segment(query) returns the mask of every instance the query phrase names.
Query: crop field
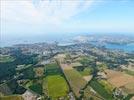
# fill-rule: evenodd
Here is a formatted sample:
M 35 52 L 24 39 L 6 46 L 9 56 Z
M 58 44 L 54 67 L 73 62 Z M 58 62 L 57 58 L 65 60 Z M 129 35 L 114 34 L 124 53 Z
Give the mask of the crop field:
M 125 85 L 126 86 L 121 87 L 124 91 L 130 94 L 134 94 L 134 83 L 129 83 Z
M 128 70 L 127 69 L 123 71 L 126 72 L 124 73 L 134 76 L 134 71 Z
M 108 81 L 104 80 L 100 80 L 98 81 L 105 89 L 105 91 L 106 89 L 108 93 L 111 93 L 112 92 L 114 88 Z
M 59 66 L 55 63 L 51 63 L 53 64 L 49 64 L 44 67 L 46 67 L 45 71 L 46 75 L 57 75 L 61 74 L 61 70 Z
M 108 93 L 106 89 L 105 90 L 104 86 L 99 83 L 96 79 L 92 79 L 89 84 L 93 89 L 105 99 L 108 100 L 113 100 L 112 96 L 112 92 L 110 93 Z
M 53 99 L 53 100 L 58 98 L 61 97 L 66 97 L 68 92 L 69 92 L 69 89 L 68 84 L 67 84 L 65 79 L 60 75 L 51 75 L 46 77 L 47 84 L 47 88 L 49 97 Z
M 90 68 L 86 68 L 82 71 L 79 71 L 82 76 L 86 76 L 91 74 L 91 70 L 93 69 Z
M 84 100 L 91 100 L 89 99 L 93 98 L 93 100 L 102 100 L 103 98 L 97 93 L 92 91 L 94 90 L 88 85 L 86 89 L 84 91 Z
M 122 87 L 126 85 L 132 83 L 130 84 L 134 84 L 134 76 L 129 75 L 124 73 L 111 70 L 105 70 L 105 71 L 107 74 L 109 84 L 110 82 L 113 86 L 118 87 Z M 134 90 L 134 87 L 133 88 Z
M 64 70 L 64 73 L 72 89 L 77 97 L 81 96 L 80 95 L 80 90 L 85 87 L 85 86 L 87 83 L 81 75 L 81 74 L 74 69 L 70 69 L 72 70 Z
M 11 95 L 13 96 L 6 96 L 0 97 L 0 100 L 25 100 L 21 97 L 23 96 L 15 95 Z

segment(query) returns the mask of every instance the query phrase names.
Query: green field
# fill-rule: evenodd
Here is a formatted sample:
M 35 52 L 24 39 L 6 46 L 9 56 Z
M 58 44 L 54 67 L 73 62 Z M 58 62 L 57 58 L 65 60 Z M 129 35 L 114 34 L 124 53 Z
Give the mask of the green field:
M 92 79 L 89 84 L 93 89 L 105 99 L 108 100 L 114 100 L 112 97 L 112 93 L 108 93 L 106 89 L 105 90 L 104 86 L 99 83 L 96 79 Z
M 61 71 L 59 66 L 55 63 L 52 63 L 45 66 L 45 71 L 46 75 L 57 75 L 61 74 Z
M 89 85 L 85 88 L 87 89 L 84 89 L 84 95 L 83 99 L 86 100 L 92 100 L 93 99 L 94 100 L 103 100 L 103 98 L 97 93 L 93 93 L 95 92 L 91 91 L 91 87 Z M 91 98 L 92 98 L 92 99 L 91 99 Z
M 10 96 L 6 96 L 0 97 L 0 100 L 25 100 L 19 95 L 12 95 Z
M 83 88 L 84 88 L 87 83 L 83 78 L 81 74 L 77 71 L 74 69 L 70 69 L 72 70 L 64 70 L 65 75 L 72 89 L 77 97 L 81 96 L 80 95 L 79 91 Z
M 16 60 L 12 57 L 8 55 L 0 55 L 0 63 L 10 62 L 14 62 L 12 61 Z
M 86 76 L 91 74 L 92 70 L 91 68 L 85 68 L 83 71 L 79 71 L 82 76 Z
M 52 97 L 52 100 L 60 97 L 66 97 L 68 92 L 69 92 L 69 89 L 67 84 L 64 78 L 60 75 L 51 75 L 53 76 L 48 76 L 46 77 L 47 83 L 47 89 L 48 87 L 47 91 L 48 89 L 48 94 L 51 99 Z
M 99 80 L 98 82 L 103 86 L 108 93 L 112 93 L 112 92 L 114 88 L 108 81 L 104 80 Z

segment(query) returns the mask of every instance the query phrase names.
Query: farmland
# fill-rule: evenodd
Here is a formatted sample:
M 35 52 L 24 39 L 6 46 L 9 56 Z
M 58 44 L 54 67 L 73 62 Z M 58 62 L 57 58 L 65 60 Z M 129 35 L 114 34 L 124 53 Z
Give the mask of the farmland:
M 100 84 L 96 79 L 92 79 L 89 84 L 93 89 L 105 99 L 108 100 L 113 100 L 112 96 L 112 92 L 110 93 L 106 92 L 108 91 L 103 87 L 104 86 Z
M 60 67 L 55 63 L 50 64 L 46 65 L 45 72 L 45 76 L 43 80 L 43 89 L 44 93 L 48 95 L 50 99 L 51 98 L 53 100 L 57 99 L 63 97 L 61 98 L 66 98 L 69 92 L 69 88 L 67 83 L 65 79 L 64 80 L 63 72 L 62 74 Z
M 69 89 L 67 84 L 64 78 L 60 75 L 50 75 L 52 76 L 48 76 L 47 79 L 48 94 L 50 97 L 51 98 L 55 99 L 61 97 L 66 97 L 68 92 L 69 92 Z
M 86 76 L 91 74 L 92 70 L 92 69 L 87 67 L 87 69 L 86 67 L 83 71 L 79 71 L 82 76 Z
M 125 85 L 130 83 L 134 84 L 134 77 L 130 75 L 124 73 L 111 70 L 105 70 L 105 71 L 107 74 L 108 78 L 108 82 L 112 84 L 112 85 L 116 87 L 120 87 L 125 86 Z
M 62 74 L 60 67 L 55 63 L 52 63 L 45 66 L 45 75 L 48 75 L 46 76 L 51 75 L 57 75 Z
M 10 96 L 6 96 L 0 97 L 0 100 L 25 100 L 21 97 L 23 96 L 17 95 L 14 95 Z
M 80 73 L 73 69 L 69 70 L 64 70 L 64 73 L 73 91 L 78 98 L 80 95 L 80 90 L 85 87 L 85 86 L 87 83 L 83 78 Z
M 84 91 L 84 96 L 83 96 L 85 100 L 90 100 L 92 98 L 94 100 L 103 100 L 103 98 L 97 93 L 88 85 Z

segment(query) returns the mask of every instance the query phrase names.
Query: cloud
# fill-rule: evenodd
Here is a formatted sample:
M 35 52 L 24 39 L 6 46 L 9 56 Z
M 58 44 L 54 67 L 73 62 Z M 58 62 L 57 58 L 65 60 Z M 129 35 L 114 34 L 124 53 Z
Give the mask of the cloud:
M 15 23 L 24 24 L 41 25 L 52 25 L 50 24 L 56 25 L 54 24 L 58 25 L 64 22 L 64 21 L 69 19 L 76 15 L 92 6 L 95 0 L 38 0 L 38 3 L 37 0 L 2 0 L 1 3 L 1 19 L 3 22 L 4 23 L 11 23 L 11 22 Z

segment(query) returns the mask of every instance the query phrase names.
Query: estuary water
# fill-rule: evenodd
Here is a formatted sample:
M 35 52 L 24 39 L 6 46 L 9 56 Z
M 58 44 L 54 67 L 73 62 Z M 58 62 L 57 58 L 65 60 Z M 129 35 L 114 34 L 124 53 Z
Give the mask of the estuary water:
M 132 44 L 121 45 L 115 44 L 106 44 L 105 47 L 109 49 L 113 49 L 122 50 L 126 52 L 133 52 L 134 50 L 134 43 L 130 43 Z
M 115 44 L 107 43 L 99 45 L 99 44 L 95 42 L 91 42 L 91 44 L 98 46 L 103 46 L 108 49 L 117 50 L 121 50 L 127 52 L 134 52 L 134 43 L 126 44 Z

